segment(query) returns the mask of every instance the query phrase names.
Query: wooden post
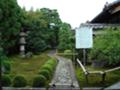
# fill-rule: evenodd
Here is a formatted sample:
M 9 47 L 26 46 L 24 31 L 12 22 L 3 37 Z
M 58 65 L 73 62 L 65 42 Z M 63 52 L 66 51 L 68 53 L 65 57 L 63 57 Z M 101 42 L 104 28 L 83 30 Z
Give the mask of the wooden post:
M 82 64 L 81 61 L 80 62 L 78 58 L 77 61 L 82 69 L 85 75 L 86 83 L 86 84 L 90 83 L 88 81 L 88 77 L 89 73 Z
M 103 87 L 105 87 L 105 81 L 106 73 L 104 71 L 102 74 L 102 79 Z
M 76 48 L 75 51 L 75 66 L 77 69 L 78 66 L 77 61 L 77 57 Z
M 83 64 L 86 65 L 86 49 L 83 49 Z
M 90 73 L 87 72 L 85 74 L 86 84 L 87 86 L 89 82 L 88 78 L 88 74 Z

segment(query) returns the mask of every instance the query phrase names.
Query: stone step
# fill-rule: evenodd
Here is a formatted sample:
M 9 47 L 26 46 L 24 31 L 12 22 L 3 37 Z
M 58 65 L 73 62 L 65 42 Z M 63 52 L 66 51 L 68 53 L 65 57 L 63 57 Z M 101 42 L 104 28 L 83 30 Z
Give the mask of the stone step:
M 103 87 L 85 87 L 81 90 L 104 90 Z
M 24 87 L 26 88 L 21 88 L 9 87 L 2 87 L 2 90 L 48 90 L 45 88 L 28 88 Z
M 58 87 L 53 87 L 55 88 L 50 88 L 47 90 L 80 90 L 80 88 L 72 88 L 70 87 L 66 88 L 60 87 L 62 88 Z

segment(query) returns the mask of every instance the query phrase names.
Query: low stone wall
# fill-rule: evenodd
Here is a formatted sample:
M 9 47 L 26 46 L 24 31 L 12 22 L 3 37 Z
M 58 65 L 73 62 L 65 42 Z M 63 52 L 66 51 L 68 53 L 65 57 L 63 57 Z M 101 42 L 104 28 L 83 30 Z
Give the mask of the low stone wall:
M 2 90 L 48 90 L 45 88 L 20 88 L 8 87 L 2 87 Z
M 50 87 L 49 89 L 43 88 L 20 88 L 8 87 L 2 87 L 2 90 L 80 90 L 80 88 L 68 87 Z

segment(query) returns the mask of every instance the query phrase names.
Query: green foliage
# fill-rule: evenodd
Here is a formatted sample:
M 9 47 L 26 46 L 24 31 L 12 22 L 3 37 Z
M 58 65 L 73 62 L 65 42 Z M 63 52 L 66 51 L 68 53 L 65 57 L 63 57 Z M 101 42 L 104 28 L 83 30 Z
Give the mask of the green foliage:
M 1 77 L 2 81 L 1 79 L 2 85 L 3 86 L 10 86 L 11 84 L 11 80 L 10 76 L 6 75 L 2 75 L 2 79 Z
M 72 51 L 70 50 L 64 50 L 64 53 L 67 54 L 72 53 Z
M 5 54 L 3 53 L 3 49 L 4 48 L 0 47 L 0 62 L 1 60 L 0 66 L 4 65 L 3 64 L 3 60 L 7 59 L 6 58 Z
M 11 63 L 11 70 L 10 75 L 13 77 L 17 75 L 21 75 L 20 74 L 24 75 L 27 81 L 28 81 L 27 84 L 29 86 L 33 85 L 32 84 L 33 77 L 36 75 L 42 66 L 42 65 L 48 61 L 49 58 L 50 60 L 50 58 L 47 54 L 47 52 L 43 52 L 42 54 L 38 55 L 33 55 L 33 57 L 24 59 L 24 60 L 20 57 L 17 55 L 16 55 L 12 57 L 10 57 Z
M 39 71 L 39 75 L 41 75 L 46 76 L 44 77 L 48 80 L 50 80 L 51 74 L 48 70 L 43 69 Z
M 41 52 L 48 48 L 52 48 L 55 47 L 58 40 L 57 35 L 59 34 L 57 34 L 59 29 L 59 25 L 61 22 L 60 17 L 59 19 L 59 15 L 57 11 L 58 10 L 53 10 L 46 8 L 42 8 L 42 9 L 34 11 L 33 10 L 27 11 L 26 12 L 23 8 L 23 16 L 24 14 L 22 25 L 25 31 L 29 31 L 26 41 L 27 41 L 27 50 L 32 52 L 36 54 Z M 50 28 L 50 23 L 54 23 L 57 27 L 56 29 L 56 27 Z
M 27 46 L 28 45 L 27 49 L 35 53 L 36 54 L 37 54 L 45 50 L 47 47 L 44 40 L 43 40 L 38 37 L 31 39 L 29 39 Z M 33 37 L 29 37 L 31 38 Z
M 88 82 L 90 83 L 86 84 L 86 79 L 82 69 L 79 67 L 78 66 L 75 70 L 77 79 L 78 79 L 79 84 L 82 90 L 83 87 L 103 87 L 103 86 L 107 87 L 113 84 L 115 84 L 115 83 L 120 81 L 120 70 L 115 71 L 107 73 L 107 76 L 105 78 L 105 84 L 101 83 L 102 77 L 96 74 L 89 74 L 88 77 Z M 100 69 L 96 68 L 92 68 L 91 66 L 87 66 L 86 68 L 93 71 L 104 71 L 109 69 L 107 68 L 98 68 Z
M 72 49 L 74 41 L 73 40 L 73 36 L 72 38 L 73 34 L 72 36 L 71 26 L 69 24 L 65 23 L 64 22 L 61 26 L 61 28 L 59 32 L 59 43 L 58 48 L 60 51 L 64 51 L 66 49 Z
M 0 3 L 0 21 L 3 21 L 1 22 L 0 23 L 0 30 L 2 30 L 0 33 L 0 46 L 5 50 L 6 54 L 11 55 L 9 54 L 14 54 L 19 52 L 19 38 L 20 31 L 22 31 L 26 32 L 28 36 L 26 38 L 26 51 L 29 52 L 29 51 L 35 53 L 33 54 L 37 54 L 49 48 L 56 48 L 59 42 L 59 48 L 60 50 L 69 49 L 72 47 L 71 44 L 71 34 L 70 30 L 71 28 L 69 24 L 63 23 L 62 22 L 56 9 L 50 10 L 52 9 L 47 8 L 43 8 L 39 10 L 33 11 L 33 9 L 29 10 L 31 11 L 26 11 L 25 8 L 21 9 L 17 3 L 17 0 L 9 0 L 7 3 L 5 0 L 1 0 Z M 55 24 L 55 26 L 50 26 L 51 22 Z M 62 29 L 61 31 L 60 29 L 61 27 Z M 59 31 L 59 29 L 60 30 L 60 34 Z M 14 25 L 13 23 L 14 21 Z
M 51 74 L 53 71 L 53 67 L 51 65 L 47 64 L 43 65 L 41 69 L 45 69 L 49 71 Z
M 108 29 L 107 32 L 106 30 L 104 35 L 97 36 L 94 41 L 94 46 L 89 55 L 89 58 L 92 60 L 96 60 L 105 61 L 105 60 L 107 61 L 109 65 L 114 65 L 112 66 L 117 65 L 120 63 L 120 40 L 119 42 L 120 38 L 120 29 L 114 30 Z
M 23 31 L 27 33 L 26 42 L 26 51 L 29 52 L 29 51 L 35 53 L 33 54 L 37 54 L 49 48 L 56 48 L 59 42 L 60 42 L 59 47 L 60 49 L 69 48 L 67 49 L 71 48 L 71 44 L 69 44 L 71 38 L 69 33 L 68 28 L 70 31 L 70 25 L 66 24 L 64 24 L 62 25 L 62 22 L 59 16 L 59 13 L 54 9 L 52 10 L 48 8 L 43 8 L 39 10 L 33 11 L 33 9 L 29 10 L 31 11 L 26 11 L 25 8 L 21 9 L 17 3 L 17 0 L 9 0 L 7 3 L 5 0 L 1 0 L 0 3 L 0 21 L 3 21 L 1 22 L 0 23 L 0 30 L 2 30 L 0 33 L 0 44 L 8 55 L 18 53 L 19 51 L 19 38 L 20 31 Z M 64 44 L 60 43 L 65 41 L 63 40 L 62 37 L 62 34 L 66 31 L 64 39 L 65 38 L 70 38 L 66 40 Z M 58 38 L 59 30 L 61 26 L 62 26 L 63 30 L 63 32 L 61 29 L 60 40 L 58 40 Z M 55 24 L 55 26 L 50 26 L 51 22 Z M 14 24 L 11 23 L 15 22 L 14 23 Z M 61 47 L 64 46 L 63 48 Z
M 2 72 L 7 73 L 5 74 L 10 73 L 11 69 L 11 64 L 9 60 L 6 56 L 3 51 L 3 48 L 0 48 L 0 58 L 1 62 L 0 66 L 2 67 Z
M 13 79 L 13 87 L 25 87 L 27 84 L 27 82 L 24 76 L 19 75 L 17 76 Z
M 36 87 L 44 87 L 46 84 L 46 80 L 47 80 L 43 75 L 39 75 L 35 77 L 34 77 L 33 81 L 33 85 L 31 86 Z
M 3 66 L 5 70 L 4 73 L 7 73 L 5 74 L 10 73 L 11 69 L 11 65 L 9 60 L 5 60 L 4 59 L 3 63 L 2 67 Z
M 3 49 L 4 48 L 0 47 L 0 60 L 6 59 L 5 58 L 5 54 L 3 53 Z
M 51 59 L 49 60 L 43 65 L 41 69 L 46 69 L 47 70 L 52 74 L 57 64 L 57 60 L 55 59 Z
M 54 72 L 55 68 L 57 64 L 57 60 L 53 58 L 51 59 L 49 59 L 42 67 L 39 73 L 40 74 L 42 74 L 44 76 L 49 80 L 50 80 Z
M 54 67 L 53 68 L 56 66 L 57 62 L 57 60 L 56 59 L 51 59 L 47 61 L 46 64 L 49 64 Z
M 7 54 L 11 54 L 16 52 L 17 50 L 17 46 L 19 39 L 19 35 L 21 24 L 20 25 L 21 19 L 21 15 L 22 15 L 20 10 L 21 10 L 19 6 L 18 5 L 16 0 L 10 0 L 6 2 L 5 0 L 1 0 L 0 3 L 0 22 L 1 20 L 0 25 L 0 29 L 1 39 L 2 39 L 0 43 L 1 43 L 1 45 Z

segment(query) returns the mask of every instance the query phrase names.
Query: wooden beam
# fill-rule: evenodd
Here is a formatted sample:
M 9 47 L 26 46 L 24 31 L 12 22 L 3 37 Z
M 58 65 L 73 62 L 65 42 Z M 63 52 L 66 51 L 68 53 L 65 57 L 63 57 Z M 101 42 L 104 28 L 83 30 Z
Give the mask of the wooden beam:
M 81 27 L 85 27 L 88 26 L 86 27 L 98 28 L 102 28 L 115 27 L 120 27 L 120 24 L 108 24 L 96 23 L 83 23 L 79 26 Z
M 103 74 L 105 72 L 101 71 L 90 71 L 87 73 L 92 74 Z
M 120 66 L 112 69 L 111 69 L 104 71 L 106 73 L 114 71 L 120 69 Z
M 78 58 L 77 61 L 84 72 L 86 74 L 88 74 L 87 70 L 85 68 L 82 64 L 80 60 Z

